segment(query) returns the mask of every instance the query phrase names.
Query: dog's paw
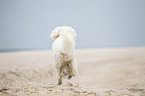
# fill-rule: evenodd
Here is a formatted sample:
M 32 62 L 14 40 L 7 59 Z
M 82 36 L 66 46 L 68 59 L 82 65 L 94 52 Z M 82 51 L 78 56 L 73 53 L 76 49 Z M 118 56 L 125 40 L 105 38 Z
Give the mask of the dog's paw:
M 73 76 L 68 76 L 68 79 L 71 79 L 72 77 Z
M 69 75 L 67 72 L 63 71 L 62 73 L 62 77 L 65 78 Z
M 61 81 L 57 83 L 57 85 L 61 85 L 63 83 Z

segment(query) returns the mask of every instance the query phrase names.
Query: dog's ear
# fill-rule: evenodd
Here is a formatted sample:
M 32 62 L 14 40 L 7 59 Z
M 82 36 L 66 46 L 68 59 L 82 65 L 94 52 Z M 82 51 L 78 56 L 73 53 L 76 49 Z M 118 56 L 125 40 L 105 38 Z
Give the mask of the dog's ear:
M 57 39 L 60 35 L 60 31 L 58 26 L 57 28 L 55 28 L 52 32 L 50 36 L 53 40 Z
M 74 39 L 75 41 L 76 39 L 76 37 L 77 35 L 74 29 L 73 28 L 71 32 L 73 33 Z

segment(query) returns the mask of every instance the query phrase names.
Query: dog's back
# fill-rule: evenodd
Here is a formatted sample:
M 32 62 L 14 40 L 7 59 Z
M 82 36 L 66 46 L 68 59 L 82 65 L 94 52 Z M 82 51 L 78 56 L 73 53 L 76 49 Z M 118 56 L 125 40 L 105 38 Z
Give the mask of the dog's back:
M 69 54 L 69 58 L 70 57 L 73 57 L 71 56 L 70 55 L 73 55 L 73 51 L 75 46 L 75 43 L 73 39 L 72 38 L 71 33 L 67 32 L 65 32 L 54 41 L 53 46 L 52 48 L 54 52 L 58 52 L 58 51 L 63 54 L 67 54 L 65 55 Z

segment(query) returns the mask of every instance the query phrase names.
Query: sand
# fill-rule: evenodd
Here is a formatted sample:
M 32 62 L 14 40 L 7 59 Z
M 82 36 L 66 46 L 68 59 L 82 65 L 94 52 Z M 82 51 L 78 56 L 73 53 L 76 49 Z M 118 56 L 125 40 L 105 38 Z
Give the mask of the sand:
M 57 82 L 56 74 L 52 62 L 52 54 L 50 50 L 41 50 L 29 51 L 7 52 L 0 52 L 0 96 L 145 96 L 145 47 L 134 47 L 130 48 L 115 48 L 81 49 L 76 50 L 77 57 L 78 61 L 78 75 L 72 78 L 71 80 L 63 79 L 63 84 L 59 86 Z

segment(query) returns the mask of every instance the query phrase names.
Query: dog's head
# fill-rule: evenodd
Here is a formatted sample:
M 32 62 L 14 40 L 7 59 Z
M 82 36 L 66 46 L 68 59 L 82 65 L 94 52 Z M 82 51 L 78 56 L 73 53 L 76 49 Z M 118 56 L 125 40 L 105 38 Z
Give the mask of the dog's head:
M 70 34 L 72 34 L 74 41 L 76 39 L 76 35 L 77 35 L 74 29 L 70 27 L 64 26 L 60 27 L 56 27 L 52 32 L 50 36 L 53 40 L 55 40 L 60 36 L 64 36 L 62 35 L 66 33 L 66 32 Z

